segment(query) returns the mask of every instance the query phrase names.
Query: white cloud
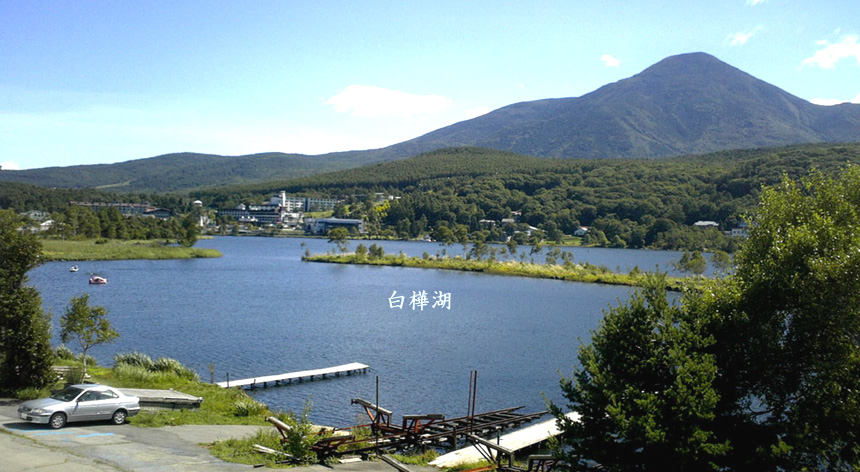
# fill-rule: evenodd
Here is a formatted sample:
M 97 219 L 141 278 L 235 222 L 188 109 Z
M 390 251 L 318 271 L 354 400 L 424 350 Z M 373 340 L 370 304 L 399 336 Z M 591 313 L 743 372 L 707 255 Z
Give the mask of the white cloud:
M 834 68 L 837 62 L 846 58 L 855 58 L 860 66 L 860 43 L 857 42 L 860 38 L 856 35 L 847 35 L 842 37 L 840 41 L 836 43 L 832 43 L 828 41 L 818 41 L 817 44 L 823 47 L 814 53 L 814 55 L 803 60 L 802 65 L 815 65 L 823 68 L 830 69 Z
M 20 166 L 16 163 L 13 161 L 7 161 L 0 163 L 0 169 L 7 170 L 19 170 Z
M 724 42 L 732 46 L 741 46 L 743 45 L 763 28 L 760 24 L 759 26 L 750 31 L 744 32 L 738 32 L 728 35 Z
M 601 56 L 600 60 L 604 63 L 606 67 L 619 67 L 621 61 L 608 54 L 605 54 Z
M 754 6 L 764 3 L 769 0 L 747 0 L 745 5 Z
M 331 97 L 325 102 L 330 105 L 339 113 L 348 113 L 352 116 L 373 117 L 393 116 L 402 117 L 410 117 L 427 114 L 433 115 L 442 113 L 451 107 L 452 100 L 446 97 L 435 95 L 417 95 L 394 90 L 371 86 L 357 85 L 350 85 L 339 93 Z
M 817 98 L 815 99 L 811 99 L 810 102 L 817 105 L 826 106 L 831 106 L 840 104 L 845 102 L 843 100 L 835 99 L 827 99 Z
M 486 114 L 493 110 L 487 107 L 476 107 L 465 110 L 466 119 L 470 119 L 478 117 Z
M 821 99 L 819 98 L 810 100 L 810 102 L 817 105 L 828 106 L 838 105 L 843 103 L 847 103 L 860 104 L 860 93 L 852 99 L 848 101 L 837 99 Z

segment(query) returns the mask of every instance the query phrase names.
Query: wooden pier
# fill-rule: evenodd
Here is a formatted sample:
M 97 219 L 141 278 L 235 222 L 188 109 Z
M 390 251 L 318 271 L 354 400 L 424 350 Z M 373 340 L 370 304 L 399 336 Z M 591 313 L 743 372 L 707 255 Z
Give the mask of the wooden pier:
M 302 371 L 235 380 L 230 380 L 223 382 L 218 382 L 215 384 L 223 388 L 238 387 L 246 387 L 250 388 L 265 387 L 269 384 L 276 385 L 290 383 L 294 381 L 313 380 L 316 378 L 325 378 L 331 375 L 338 376 L 342 374 L 350 375 L 353 373 L 365 373 L 370 366 L 359 363 L 351 363 L 338 366 L 320 369 Z

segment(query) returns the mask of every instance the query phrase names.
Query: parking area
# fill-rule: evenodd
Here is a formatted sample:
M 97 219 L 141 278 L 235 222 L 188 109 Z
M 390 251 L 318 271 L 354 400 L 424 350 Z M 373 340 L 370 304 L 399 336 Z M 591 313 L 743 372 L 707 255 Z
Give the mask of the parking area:
M 58 430 L 25 422 L 17 417 L 17 408 L 20 402 L 6 399 L 0 399 L 0 447 L 4 452 L 2 469 L 12 471 L 38 470 L 43 471 L 61 470 L 65 472 L 80 470 L 130 471 L 137 470 L 155 471 L 164 470 L 180 471 L 247 470 L 248 466 L 226 463 L 212 456 L 202 444 L 212 443 L 216 440 L 253 434 L 259 427 L 253 426 L 206 426 L 194 425 L 158 428 L 139 428 L 128 425 L 114 425 L 107 422 L 75 423 Z
M 141 428 L 128 425 L 114 425 L 107 422 L 72 423 L 59 430 L 50 429 L 47 425 L 35 425 L 19 419 L 17 413 L 19 401 L 0 398 L 0 449 L 3 453 L 0 463 L 0 470 L 11 472 L 37 471 L 42 472 L 133 471 L 159 472 L 163 471 L 180 472 L 252 470 L 251 466 L 224 462 L 211 455 L 205 445 L 220 439 L 241 438 L 255 433 L 259 427 L 236 425 L 223 426 L 203 425 L 191 425 L 155 428 Z M 301 468 L 302 472 L 397 472 L 394 468 L 381 461 L 365 461 L 332 465 L 315 465 Z M 439 472 L 435 467 L 409 466 L 415 472 Z

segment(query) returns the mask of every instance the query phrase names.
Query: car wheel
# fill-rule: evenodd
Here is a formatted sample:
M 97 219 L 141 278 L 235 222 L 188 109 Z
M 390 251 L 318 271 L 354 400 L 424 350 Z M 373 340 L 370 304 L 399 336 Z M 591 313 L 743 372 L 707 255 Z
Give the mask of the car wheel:
M 111 420 L 114 424 L 119 425 L 124 424 L 127 418 L 127 414 L 125 410 L 118 410 L 113 413 Z
M 51 428 L 55 429 L 59 429 L 63 427 L 66 423 L 66 418 L 65 414 L 61 413 L 54 413 L 50 418 L 49 424 Z

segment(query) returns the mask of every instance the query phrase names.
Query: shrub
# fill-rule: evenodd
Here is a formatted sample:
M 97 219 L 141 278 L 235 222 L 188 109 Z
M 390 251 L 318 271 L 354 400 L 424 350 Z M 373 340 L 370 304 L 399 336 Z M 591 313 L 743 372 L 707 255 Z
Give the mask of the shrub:
M 199 375 L 191 369 L 183 365 L 178 361 L 172 358 L 160 357 L 153 362 L 152 370 L 158 372 L 171 373 L 183 379 L 194 381 L 199 381 Z
M 89 355 L 84 356 L 83 354 L 79 354 L 76 358 L 79 362 L 84 363 L 85 359 L 86 361 L 86 365 L 91 366 L 98 366 L 97 362 L 95 358 Z
M 153 362 L 149 355 L 135 351 L 131 353 L 120 353 L 115 355 L 114 360 L 116 365 L 124 364 L 142 367 L 150 371 L 153 367 Z
M 31 400 L 41 398 L 47 396 L 48 392 L 46 390 L 32 387 L 28 387 L 15 392 L 15 398 L 22 400 Z
M 59 360 L 65 360 L 67 361 L 75 359 L 75 355 L 72 350 L 63 344 L 55 348 L 54 351 L 55 358 Z
M 310 449 L 321 437 L 313 432 L 313 426 L 309 419 L 311 408 L 311 404 L 309 400 L 305 406 L 301 415 L 297 415 L 292 412 L 281 412 L 276 417 L 291 427 L 286 433 L 286 439 L 284 442 L 284 450 L 299 462 L 308 463 L 317 462 L 316 454 Z
M 153 363 L 151 370 L 158 372 L 176 372 L 184 368 L 180 362 L 174 359 L 165 357 L 158 357 Z
M 67 373 L 64 374 L 65 382 L 67 384 L 80 384 L 84 382 L 85 378 L 85 373 L 83 368 L 79 366 L 74 366 L 69 369 Z
M 214 443 L 210 450 L 214 456 L 226 461 L 254 465 L 264 464 L 268 467 L 275 467 L 275 461 L 285 459 L 289 456 L 283 455 L 262 456 L 252 448 L 256 444 L 278 451 L 282 450 L 280 439 L 280 435 L 272 428 L 258 430 L 254 435 L 240 439 L 233 438 L 224 440 L 219 440 Z
M 257 416 L 262 414 L 267 411 L 266 405 L 250 398 L 241 398 L 233 402 L 234 416 L 243 417 Z

